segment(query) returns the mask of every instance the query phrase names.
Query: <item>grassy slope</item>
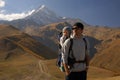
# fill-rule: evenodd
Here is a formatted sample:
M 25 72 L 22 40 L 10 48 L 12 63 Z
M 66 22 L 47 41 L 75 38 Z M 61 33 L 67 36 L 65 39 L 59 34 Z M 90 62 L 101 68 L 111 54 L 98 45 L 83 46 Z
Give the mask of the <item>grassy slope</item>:
M 117 74 L 113 72 L 108 70 L 97 67 L 90 66 L 90 68 L 88 72 L 88 80 L 96 80 L 101 78 L 105 79 L 106 78 L 115 77 L 116 75 Z M 56 59 L 52 60 L 47 60 L 43 62 L 48 66 L 49 73 L 54 77 L 54 80 L 63 80 L 65 76 L 65 74 L 59 70 L 59 68 L 55 65 Z M 52 80 L 53 80 L 53 79 L 52 78 Z M 108 80 L 109 80 L 109 79 L 108 78 Z
M 12 43 L 13 44 L 14 44 L 20 47 L 25 50 L 25 51 L 41 58 L 46 58 L 49 59 L 54 58 L 58 55 L 53 51 L 49 49 L 49 48 L 45 46 L 41 43 L 37 41 L 30 36 L 20 31 L 12 26 L 8 25 L 0 25 L 0 40 L 3 39 L 1 40 L 5 40 Z M 3 45 L 8 45 L 6 43 Z
M 103 68 L 108 69 L 112 71 L 114 71 L 118 73 L 120 73 L 119 70 L 120 72 L 120 57 L 119 59 L 120 55 L 119 52 L 120 54 L 120 44 L 119 46 L 120 42 L 120 39 L 116 39 L 118 40 L 115 40 L 110 43 L 106 46 L 106 45 L 103 47 L 104 49 L 102 51 L 97 54 L 96 55 L 91 62 L 91 65 L 96 66 Z M 105 44 L 107 43 L 103 43 L 103 45 Z M 104 48 L 105 46 L 107 48 Z
M 42 61 L 43 65 L 44 64 L 43 68 L 46 65 L 48 67 L 48 71 L 47 73 L 43 71 L 43 73 L 41 73 L 41 68 L 39 64 L 40 63 L 41 63 L 39 60 L 34 57 L 31 56 L 27 54 L 23 54 L 18 57 L 14 57 L 14 59 L 9 59 L 5 61 L 1 61 L 0 64 L 0 80 L 28 80 L 47 80 L 45 79 L 50 80 L 63 80 L 64 78 L 64 74 L 61 72 L 59 70 L 55 65 L 55 60 L 46 60 Z M 107 80 L 113 80 L 111 79 L 115 80 L 113 79 L 119 80 L 120 77 L 119 76 L 117 77 L 112 77 L 114 76 L 118 75 L 117 74 L 108 70 L 106 70 L 94 67 L 90 67 L 90 69 L 88 75 L 89 80 L 101 80 L 101 78 L 103 78 Z M 18 37 L 19 38 L 16 34 L 14 36 L 14 32 L 13 34 L 12 31 L 7 33 L 11 34 L 12 32 L 13 36 L 14 38 Z M 111 51 L 109 52 L 113 52 L 110 50 L 113 50 L 111 46 L 110 48 L 107 48 Z M 23 47 L 22 48 L 29 53 L 29 51 L 25 50 L 27 49 Z M 25 39 L 24 37 L 22 41 L 24 42 L 24 38 Z M 106 51 L 102 51 L 104 52 L 109 53 Z M 114 43 L 117 44 L 119 44 L 119 40 L 118 43 Z M 96 61 L 98 59 L 97 57 Z M 24 44 L 23 42 L 22 44 Z M 113 46 L 115 46 L 114 44 Z M 117 55 L 116 57 L 118 57 Z M 103 58 L 102 60 L 104 60 Z M 99 61 L 101 61 L 100 59 Z M 5 34 L 6 36 L 6 33 Z M 10 37 L 9 38 L 10 40 Z M 18 42 L 17 43 L 18 45 Z
M 54 55 L 55 53 L 48 48 L 43 45 L 35 40 L 31 38 L 32 37 L 28 35 L 24 33 L 23 33 L 17 29 L 12 26 L 6 25 L 0 25 L 0 41 L 2 45 L 1 44 L 0 59 L 0 80 L 37 80 L 41 79 L 42 80 L 47 79 L 51 77 L 50 74 L 45 72 L 41 73 L 40 68 L 41 68 L 38 63 L 39 63 L 39 59 L 48 59 L 53 58 L 57 55 Z M 8 56 L 7 58 L 4 57 Z M 10 48 L 13 47 L 15 48 Z M 9 52 L 9 56 L 8 55 Z M 52 53 L 53 55 L 51 55 Z
M 3 61 L 0 62 L 0 80 L 4 80 L 2 79 L 9 80 L 21 80 L 27 77 L 27 76 L 34 75 L 36 73 L 37 73 L 36 59 L 35 59 L 31 57 L 31 60 L 29 56 L 28 58 L 26 54 L 24 55 L 19 56 L 21 57 L 17 57 L 13 59 L 10 59 Z

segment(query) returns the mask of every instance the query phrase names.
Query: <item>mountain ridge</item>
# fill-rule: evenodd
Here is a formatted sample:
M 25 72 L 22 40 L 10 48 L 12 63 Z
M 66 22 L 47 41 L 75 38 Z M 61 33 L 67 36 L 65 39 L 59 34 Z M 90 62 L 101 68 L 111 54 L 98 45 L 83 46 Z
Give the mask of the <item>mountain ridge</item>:
M 27 27 L 34 26 L 35 27 L 39 27 L 53 23 L 62 22 L 70 22 L 71 24 L 71 20 L 74 21 L 74 20 L 77 21 L 81 21 L 85 23 L 85 22 L 79 19 L 70 18 L 66 18 L 62 19 L 64 18 L 58 15 L 53 11 L 46 7 L 46 6 L 43 5 L 41 6 L 36 9 L 29 15 L 24 18 L 20 19 L 12 20 L 13 21 L 0 20 L 0 24 L 5 24 L 12 25 L 21 30 L 22 30 Z
M 15 28 L 12 26 L 7 25 L 3 26 L 5 25 L 0 25 L 0 35 L 3 35 L 0 37 L 0 41 L 2 45 L 0 46 L 2 50 L 5 48 L 7 49 L 7 45 L 9 50 L 9 47 L 11 51 L 12 49 L 12 44 L 14 48 L 14 45 L 16 45 L 16 47 L 19 47 L 25 51 L 32 54 L 33 55 L 41 58 L 42 59 L 49 59 L 54 58 L 58 55 L 53 51 L 49 49 L 49 48 L 45 46 L 40 42 L 39 42 L 34 39 L 29 35 L 25 33 L 20 31 L 20 30 Z M 53 55 L 49 56 L 52 52 Z M 47 50 L 47 51 L 45 50 L 46 48 Z M 3 47 L 4 46 L 6 47 Z

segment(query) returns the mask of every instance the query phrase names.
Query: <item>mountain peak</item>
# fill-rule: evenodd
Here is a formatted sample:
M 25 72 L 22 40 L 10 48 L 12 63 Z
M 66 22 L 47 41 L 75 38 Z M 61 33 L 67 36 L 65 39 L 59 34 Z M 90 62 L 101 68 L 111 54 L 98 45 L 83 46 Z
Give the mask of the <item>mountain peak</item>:
M 42 9 L 46 7 L 45 5 L 41 5 L 40 9 Z
M 46 6 L 45 5 L 41 5 L 38 10 L 41 10 L 45 8 Z
M 36 9 L 36 12 L 42 11 L 48 8 L 44 5 L 40 5 L 42 6 L 38 7 L 38 9 Z
M 31 20 L 32 20 L 38 24 L 48 24 L 53 22 L 57 22 L 61 21 L 61 17 L 58 16 L 55 12 L 51 10 L 47 7 L 45 5 L 41 5 L 41 6 L 34 10 L 34 12 L 30 15 L 25 18 Z

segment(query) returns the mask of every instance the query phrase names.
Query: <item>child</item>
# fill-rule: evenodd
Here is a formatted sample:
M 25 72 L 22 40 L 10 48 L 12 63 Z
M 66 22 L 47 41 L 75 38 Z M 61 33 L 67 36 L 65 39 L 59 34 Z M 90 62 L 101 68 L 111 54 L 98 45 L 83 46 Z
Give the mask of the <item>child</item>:
M 62 48 L 64 42 L 65 42 L 66 39 L 70 38 L 70 37 L 72 30 L 70 27 L 67 26 L 63 28 L 62 33 L 62 37 L 60 39 L 60 44 Z
M 59 49 L 61 58 L 60 59 L 61 63 L 60 61 L 60 69 L 63 73 L 65 71 L 63 65 L 63 55 L 62 48 L 64 43 L 66 39 L 70 38 L 71 33 L 72 31 L 71 27 L 66 26 L 66 27 L 63 28 L 62 33 L 62 37 L 60 37 L 60 44 L 61 48 Z

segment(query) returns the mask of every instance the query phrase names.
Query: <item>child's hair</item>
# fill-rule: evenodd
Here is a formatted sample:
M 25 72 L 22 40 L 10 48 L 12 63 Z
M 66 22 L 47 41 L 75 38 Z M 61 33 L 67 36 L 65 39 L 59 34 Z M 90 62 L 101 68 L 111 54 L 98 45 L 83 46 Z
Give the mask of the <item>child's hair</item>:
M 69 33 L 70 35 L 72 31 L 71 27 L 67 26 L 65 26 L 62 31 L 63 33 L 66 29 Z

